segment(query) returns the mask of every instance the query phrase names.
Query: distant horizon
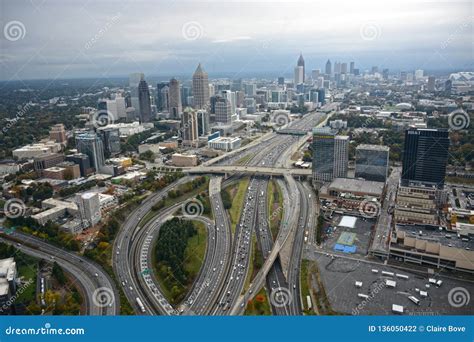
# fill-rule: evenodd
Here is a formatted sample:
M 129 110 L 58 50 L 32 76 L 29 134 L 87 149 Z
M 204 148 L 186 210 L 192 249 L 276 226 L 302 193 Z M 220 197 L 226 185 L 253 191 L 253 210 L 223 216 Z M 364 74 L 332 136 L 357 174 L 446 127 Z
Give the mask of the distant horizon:
M 395 70 L 472 70 L 474 58 L 472 46 L 473 10 L 470 1 L 460 1 L 390 0 L 381 2 L 370 0 L 351 1 L 335 0 L 330 3 L 319 1 L 297 0 L 288 1 L 262 0 L 256 2 L 159 0 L 116 1 L 100 0 L 85 3 L 50 1 L 37 3 L 26 0 L 2 2 L 1 29 L 0 80 L 115 77 L 138 71 L 157 76 L 191 74 L 200 61 L 211 76 L 223 74 L 250 75 L 291 75 L 301 51 L 305 59 L 307 72 L 315 68 L 324 68 L 326 60 L 346 62 L 354 61 L 361 71 L 374 65 Z

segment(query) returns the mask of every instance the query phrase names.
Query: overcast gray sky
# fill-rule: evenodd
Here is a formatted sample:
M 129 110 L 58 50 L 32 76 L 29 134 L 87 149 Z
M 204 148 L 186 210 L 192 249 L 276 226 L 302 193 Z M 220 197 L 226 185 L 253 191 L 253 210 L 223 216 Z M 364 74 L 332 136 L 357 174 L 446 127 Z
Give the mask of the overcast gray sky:
M 211 75 L 224 73 L 245 77 L 253 73 L 290 74 L 300 52 L 304 55 L 308 71 L 315 68 L 323 68 L 327 59 L 349 62 L 353 60 L 362 71 L 374 65 L 396 69 L 412 70 L 419 68 L 428 70 L 473 69 L 473 1 L 423 1 L 417 0 L 359 1 L 231 1 L 89 0 L 0 0 L 1 37 L 0 56 L 0 79 L 57 78 L 111 76 L 124 76 L 132 72 L 143 72 L 149 75 L 189 75 L 200 61 Z

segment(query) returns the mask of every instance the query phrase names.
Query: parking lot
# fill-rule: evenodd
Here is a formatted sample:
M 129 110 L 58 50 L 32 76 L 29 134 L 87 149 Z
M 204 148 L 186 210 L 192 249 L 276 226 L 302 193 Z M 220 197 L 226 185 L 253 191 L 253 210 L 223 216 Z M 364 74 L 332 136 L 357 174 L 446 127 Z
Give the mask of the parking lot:
M 318 252 L 314 250 L 305 253 L 305 257 L 317 262 L 320 276 L 328 298 L 333 310 L 341 314 L 358 315 L 392 315 L 392 304 L 404 306 L 404 315 L 471 315 L 474 309 L 474 304 L 471 298 L 474 288 L 474 283 L 450 278 L 433 274 L 429 277 L 443 282 L 440 287 L 429 283 L 428 276 L 415 273 L 406 269 L 402 269 L 345 257 L 337 257 L 335 253 L 329 254 Z M 385 284 L 387 280 L 395 281 L 395 285 L 392 289 Z M 413 296 L 419 301 L 418 305 L 410 300 L 408 296 Z M 363 283 L 359 288 L 355 286 L 355 281 Z M 426 297 L 423 297 L 420 291 L 426 292 Z M 367 298 L 361 298 L 359 294 L 367 296 Z
M 334 216 L 330 225 L 331 229 L 325 231 L 327 239 L 323 242 L 323 249 L 329 253 L 337 253 L 346 254 L 342 252 L 335 252 L 334 248 L 344 231 L 345 232 L 355 234 L 355 238 L 352 245 L 356 247 L 355 253 L 349 253 L 349 255 L 358 256 L 363 256 L 367 255 L 372 228 L 375 223 L 374 219 L 366 219 L 358 217 L 354 228 L 342 227 L 337 226 L 342 219 L 342 215 L 334 215 Z

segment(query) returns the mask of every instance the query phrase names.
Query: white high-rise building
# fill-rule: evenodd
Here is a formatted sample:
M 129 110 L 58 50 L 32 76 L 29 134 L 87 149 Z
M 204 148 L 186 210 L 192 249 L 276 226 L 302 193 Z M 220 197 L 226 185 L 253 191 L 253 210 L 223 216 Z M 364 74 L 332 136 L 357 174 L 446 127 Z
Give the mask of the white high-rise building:
M 294 81 L 295 85 L 302 84 L 304 81 L 304 67 L 302 66 L 296 66 L 294 70 Z
M 415 79 L 418 80 L 423 78 L 424 74 L 424 70 L 419 69 L 415 71 Z
M 100 222 L 101 219 L 100 202 L 98 193 L 88 192 L 89 193 L 76 194 L 76 202 L 78 206 L 78 210 L 80 219 L 84 228 L 90 227 L 95 225 Z

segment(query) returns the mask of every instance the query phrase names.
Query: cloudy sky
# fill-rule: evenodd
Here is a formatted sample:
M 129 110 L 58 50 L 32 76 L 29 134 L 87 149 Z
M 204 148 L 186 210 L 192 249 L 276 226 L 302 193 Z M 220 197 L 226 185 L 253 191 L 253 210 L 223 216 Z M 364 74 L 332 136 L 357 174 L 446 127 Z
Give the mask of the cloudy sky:
M 290 74 L 300 52 L 305 56 L 307 70 L 323 68 L 326 60 L 354 61 L 361 70 L 369 69 L 373 65 L 398 70 L 411 70 L 419 68 L 427 70 L 473 70 L 473 25 L 474 13 L 472 1 L 407 0 L 371 1 L 317 1 L 313 0 L 261 1 L 216 0 L 212 1 L 154 0 L 0 0 L 0 80 L 43 78 L 106 77 L 124 76 L 132 72 L 143 72 L 148 75 L 177 76 L 191 74 L 199 61 L 211 75 L 227 74 L 235 76 Z

